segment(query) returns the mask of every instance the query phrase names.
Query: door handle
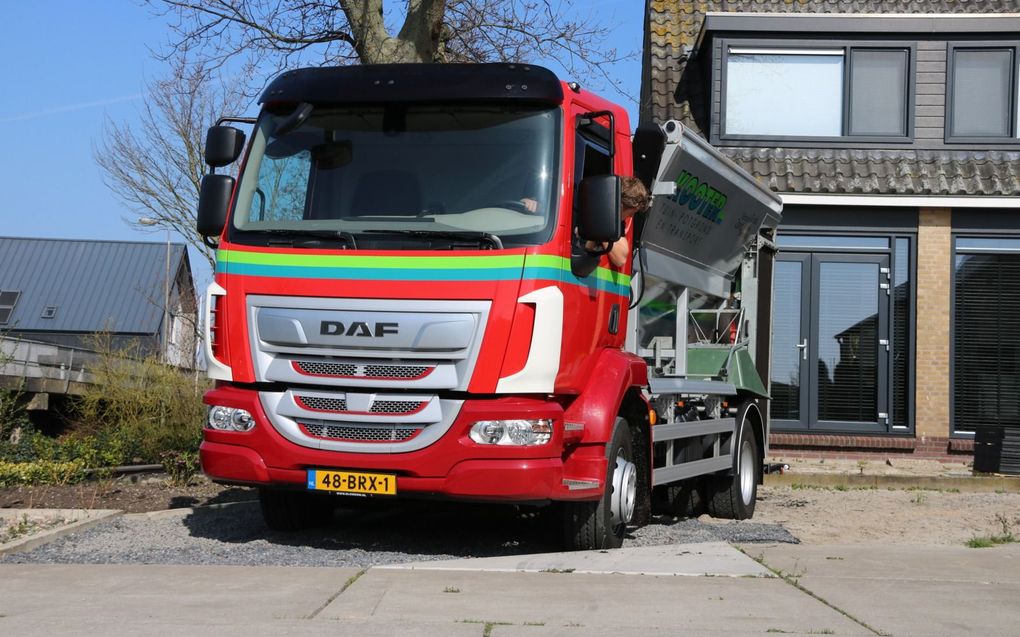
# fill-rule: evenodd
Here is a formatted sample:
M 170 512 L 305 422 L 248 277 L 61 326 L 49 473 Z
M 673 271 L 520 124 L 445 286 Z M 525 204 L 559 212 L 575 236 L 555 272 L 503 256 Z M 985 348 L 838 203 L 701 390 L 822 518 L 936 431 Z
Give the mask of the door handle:
M 807 339 L 803 339 L 801 343 L 795 345 L 797 348 L 801 349 L 802 353 L 802 358 L 805 362 L 807 359 L 807 346 L 808 344 Z

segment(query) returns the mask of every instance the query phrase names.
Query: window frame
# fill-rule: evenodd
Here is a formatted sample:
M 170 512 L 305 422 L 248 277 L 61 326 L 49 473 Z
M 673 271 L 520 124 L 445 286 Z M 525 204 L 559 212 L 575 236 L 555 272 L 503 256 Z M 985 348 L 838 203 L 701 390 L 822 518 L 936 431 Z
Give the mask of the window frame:
M 947 43 L 944 138 L 945 144 L 969 144 L 1020 145 L 1020 109 L 1018 109 L 1018 73 L 1020 73 L 1020 42 L 1000 40 L 996 41 L 983 41 L 951 41 Z M 953 127 L 955 115 L 953 105 L 956 51 L 961 49 L 975 51 L 993 51 L 1010 50 L 1012 57 L 1012 66 L 1010 76 L 1009 98 L 1010 132 L 1008 136 L 973 136 L 953 135 Z
M 5 326 L 9 325 L 15 309 L 19 301 L 23 291 L 14 289 L 0 289 L 0 293 L 9 294 L 14 294 L 14 300 L 9 304 L 5 303 L 0 305 L 0 309 L 8 310 L 7 317 L 0 322 L 0 326 Z
M 718 127 L 712 127 L 711 143 L 722 145 L 745 145 L 749 142 L 759 142 L 769 146 L 772 142 L 793 143 L 798 145 L 826 147 L 881 143 L 910 144 L 914 142 L 915 127 L 917 43 L 913 41 L 895 40 L 815 40 L 799 39 L 795 40 L 720 38 L 720 46 L 718 99 L 719 103 Z M 840 101 L 842 107 L 841 120 L 841 136 L 764 135 L 728 134 L 725 129 L 726 120 L 728 65 L 731 48 L 775 49 L 780 51 L 801 50 L 808 54 L 814 50 L 842 49 L 844 62 L 842 71 L 843 89 Z M 908 58 L 904 90 L 906 99 L 905 132 L 904 136 L 849 135 L 850 119 L 852 53 L 854 49 L 884 51 L 906 51 Z
M 956 290 L 957 280 L 956 258 L 962 254 L 1020 254 L 1020 245 L 1015 248 L 1005 247 L 963 247 L 959 245 L 961 240 L 973 240 L 1020 239 L 1020 233 L 1016 230 L 982 230 L 952 227 L 950 257 L 952 266 L 949 287 L 950 302 L 949 363 L 949 437 L 955 439 L 974 440 L 975 431 L 964 428 L 959 428 L 956 416 L 956 393 L 957 371 L 956 356 L 957 352 L 956 333 L 956 322 L 958 302 Z

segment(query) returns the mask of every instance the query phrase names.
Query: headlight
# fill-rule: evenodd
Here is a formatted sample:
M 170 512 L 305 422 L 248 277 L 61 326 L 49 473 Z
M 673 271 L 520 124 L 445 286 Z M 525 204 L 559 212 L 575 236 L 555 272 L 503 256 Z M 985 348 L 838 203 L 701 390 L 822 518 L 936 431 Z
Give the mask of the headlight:
M 546 444 L 551 440 L 553 428 L 551 419 L 526 420 L 492 420 L 475 422 L 470 431 L 470 438 L 476 443 L 486 445 L 517 446 L 534 446 Z
M 208 427 L 215 430 L 246 432 L 251 430 L 255 425 L 255 420 L 249 412 L 243 409 L 220 406 L 214 406 L 210 408 L 208 415 Z

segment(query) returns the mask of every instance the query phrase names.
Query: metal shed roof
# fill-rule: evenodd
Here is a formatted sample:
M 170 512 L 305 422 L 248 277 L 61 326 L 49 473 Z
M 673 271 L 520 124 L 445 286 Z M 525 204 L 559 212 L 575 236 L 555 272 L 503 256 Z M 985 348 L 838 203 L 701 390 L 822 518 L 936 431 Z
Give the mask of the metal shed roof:
M 163 316 L 164 279 L 166 268 L 166 243 L 0 237 L 0 290 L 21 292 L 8 322 L 0 330 L 25 331 L 82 332 L 110 331 L 115 333 L 150 334 L 158 332 Z M 187 253 L 184 244 L 171 244 L 170 270 L 172 287 L 180 269 L 185 266 L 191 279 Z M 57 308 L 53 318 L 43 318 L 44 310 L 52 306 Z M 194 296 L 193 289 L 180 292 Z

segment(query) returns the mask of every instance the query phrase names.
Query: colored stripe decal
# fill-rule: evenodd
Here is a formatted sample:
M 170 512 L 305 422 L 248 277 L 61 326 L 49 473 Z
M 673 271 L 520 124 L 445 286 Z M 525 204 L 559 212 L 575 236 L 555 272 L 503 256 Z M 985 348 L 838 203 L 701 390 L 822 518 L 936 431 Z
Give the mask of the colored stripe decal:
M 218 250 L 216 272 L 234 275 L 289 278 L 350 280 L 411 281 L 483 281 L 516 280 L 521 277 L 525 280 L 555 281 L 623 296 L 629 295 L 630 275 L 599 267 L 590 277 L 578 278 L 571 273 L 569 259 L 551 255 L 450 257 L 440 256 L 302 255 Z

